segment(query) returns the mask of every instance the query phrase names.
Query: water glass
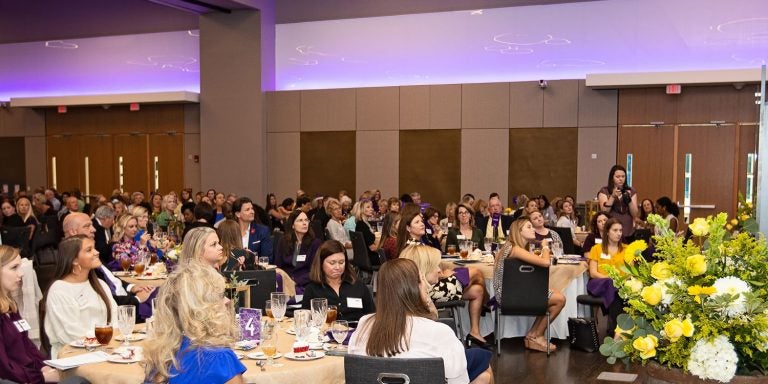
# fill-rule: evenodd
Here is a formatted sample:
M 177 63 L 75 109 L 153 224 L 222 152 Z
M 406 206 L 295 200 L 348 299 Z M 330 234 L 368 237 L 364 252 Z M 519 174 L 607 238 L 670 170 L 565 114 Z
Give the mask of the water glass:
M 318 328 L 318 338 L 322 337 L 321 333 L 322 327 L 326 320 L 328 309 L 328 303 L 327 299 L 323 298 L 316 298 L 311 300 L 311 310 L 312 326 Z
M 133 332 L 135 324 L 135 313 L 136 307 L 133 305 L 124 305 L 118 307 L 117 318 L 118 324 L 118 328 L 120 332 L 124 339 L 124 346 L 129 346 L 129 340 Z
M 485 238 L 484 241 L 484 249 L 486 252 L 490 252 L 492 251 L 493 243 L 493 239 L 491 238 Z
M 282 320 L 285 314 L 287 305 L 287 295 L 282 292 L 272 292 L 271 295 L 271 304 L 270 302 L 273 318 L 278 322 Z
M 262 269 L 266 270 L 269 265 L 269 257 L 265 256 L 260 256 L 262 257 L 258 257 L 258 264 Z
M 555 242 L 553 242 L 551 247 L 553 254 L 555 258 L 559 258 L 563 256 L 563 249 L 561 243 Z
M 346 338 L 349 330 L 349 326 L 347 320 L 337 320 L 332 323 L 331 328 L 331 332 L 334 339 L 338 344 L 342 344 Z
M 296 339 L 299 341 L 306 341 L 311 329 L 311 311 L 303 309 L 294 311 L 294 327 L 296 335 Z

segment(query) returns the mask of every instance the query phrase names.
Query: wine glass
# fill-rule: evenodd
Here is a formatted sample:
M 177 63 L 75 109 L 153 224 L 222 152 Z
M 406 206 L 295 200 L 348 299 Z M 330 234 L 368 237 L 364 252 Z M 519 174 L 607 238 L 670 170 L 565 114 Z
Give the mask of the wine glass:
M 296 310 L 294 313 L 294 328 L 296 335 L 296 339 L 299 341 L 306 341 L 307 337 L 310 333 L 311 317 L 312 315 L 310 310 L 301 309 L 303 310 Z
M 268 268 L 269 264 L 269 257 L 265 256 L 261 256 L 259 257 L 258 258 L 258 264 L 261 268 L 265 270 Z
M 287 303 L 287 295 L 282 292 L 272 292 L 271 295 L 271 303 L 270 303 L 273 316 L 276 321 L 281 321 L 285 315 Z
M 268 318 L 262 320 L 261 333 L 261 343 L 260 343 L 262 352 L 267 356 L 267 364 L 265 365 L 279 367 L 283 364 L 275 364 L 273 358 L 277 352 L 277 346 L 278 336 L 277 325 L 275 320 Z
M 133 305 L 124 305 L 118 307 L 117 318 L 118 324 L 118 328 L 120 332 L 124 339 L 123 345 L 127 347 L 129 343 L 130 336 L 132 335 L 135 324 L 135 313 L 136 307 Z
M 349 326 L 347 320 L 335 320 L 331 325 L 331 332 L 333 337 L 337 344 L 339 344 L 339 348 L 343 348 L 343 343 L 347 336 L 349 330 Z
M 326 320 L 328 308 L 328 303 L 327 299 L 323 298 L 316 298 L 311 300 L 311 308 L 312 326 L 318 328 L 318 341 L 322 341 L 322 327 Z
M 493 239 L 491 238 L 485 238 L 484 241 L 484 249 L 486 252 L 490 252 L 492 251 L 493 243 Z

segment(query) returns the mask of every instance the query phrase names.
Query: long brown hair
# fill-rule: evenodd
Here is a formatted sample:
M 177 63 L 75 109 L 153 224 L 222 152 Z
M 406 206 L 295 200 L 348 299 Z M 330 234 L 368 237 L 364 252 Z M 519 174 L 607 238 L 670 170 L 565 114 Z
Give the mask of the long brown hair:
M 608 254 L 607 249 L 610 244 L 609 232 L 611 227 L 616 224 L 622 225 L 623 230 L 623 224 L 616 218 L 610 218 L 605 222 L 602 234 L 602 246 L 604 253 Z M 618 251 L 621 252 L 625 246 L 620 239 L 618 243 Z
M 6 292 L 4 288 L 2 288 L 2 276 L 0 273 L 0 314 L 17 312 L 18 308 L 12 297 L 12 292 Z M 13 261 L 19 253 L 18 249 L 5 245 L 0 245 L 0 269 Z
M 350 264 L 346 259 L 346 250 L 340 242 L 336 240 L 325 240 L 318 249 L 316 255 L 313 259 L 309 275 L 310 281 L 323 285 L 327 285 L 326 276 L 322 266 L 325 259 L 334 254 L 342 253 L 345 258 L 344 267 L 344 271 L 341 277 L 343 281 L 353 284 L 356 282 L 357 278 L 356 273 L 352 271 Z
M 242 239 L 240 235 L 240 226 L 237 221 L 230 219 L 225 219 L 219 223 L 219 225 L 216 231 L 219 238 L 219 242 L 222 247 L 222 257 L 219 264 L 224 265 L 231 255 L 232 249 L 242 249 Z
M 378 290 L 376 298 L 376 304 L 377 312 L 363 325 L 362 334 L 368 333 L 368 340 L 366 346 L 366 354 L 370 356 L 387 357 L 396 355 L 410 349 L 410 317 L 420 317 L 429 318 L 430 313 L 428 308 L 421 298 L 419 272 L 415 263 L 407 259 L 394 259 L 382 264 L 378 277 Z
M 396 237 L 398 227 L 394 227 L 394 224 L 400 220 L 400 214 L 396 212 L 388 212 L 384 218 L 382 225 L 382 234 L 379 243 L 379 248 L 383 247 L 384 244 L 388 238 L 393 237 L 398 238 Z M 394 228 L 394 235 L 393 232 L 393 226 Z
M 94 241 L 85 235 L 75 235 L 62 240 L 58 247 L 58 261 L 53 281 L 62 279 L 73 272 L 73 264 L 82 249 L 85 238 L 91 241 Z M 102 300 L 107 310 L 107 322 L 112 322 L 112 317 L 110 300 L 107 292 L 105 292 L 97 277 L 95 269 L 89 270 L 88 278 L 89 284 Z M 50 288 L 45 293 L 43 301 L 47 306 L 47 298 Z M 44 319 L 41 318 L 39 323 L 44 324 Z
M 403 210 L 398 228 L 397 235 L 397 255 L 406 247 L 407 243 L 410 238 L 410 235 L 407 228 L 416 217 L 421 215 L 420 209 L 407 208 L 412 205 L 407 205 Z

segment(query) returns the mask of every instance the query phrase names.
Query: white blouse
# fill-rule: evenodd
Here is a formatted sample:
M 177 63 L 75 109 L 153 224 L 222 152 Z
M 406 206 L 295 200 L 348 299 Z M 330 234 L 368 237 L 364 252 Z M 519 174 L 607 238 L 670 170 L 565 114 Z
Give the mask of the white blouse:
M 439 357 L 443 359 L 446 378 L 448 384 L 464 384 L 469 383 L 465 351 L 463 346 L 449 326 L 421 317 L 410 317 L 411 332 L 407 337 L 409 349 L 393 357 L 398 358 L 420 358 Z M 349 353 L 359 355 L 366 355 L 366 346 L 369 334 L 363 334 L 360 330 L 366 329 L 367 324 L 375 314 L 370 314 L 361 318 L 357 330 L 352 336 L 349 343 Z
M 111 307 L 112 319 L 107 319 L 107 308 L 99 295 L 91 286 L 89 281 L 78 283 L 72 283 L 61 280 L 57 280 L 50 286 L 47 298 L 44 328 L 51 344 L 51 355 L 53 359 L 57 358 L 60 348 L 69 343 L 87 336 L 93 335 L 95 323 L 103 323 L 110 321 L 115 327 L 117 319 L 117 305 L 111 295 L 111 291 L 106 283 L 100 279 L 98 280 L 107 296 Z

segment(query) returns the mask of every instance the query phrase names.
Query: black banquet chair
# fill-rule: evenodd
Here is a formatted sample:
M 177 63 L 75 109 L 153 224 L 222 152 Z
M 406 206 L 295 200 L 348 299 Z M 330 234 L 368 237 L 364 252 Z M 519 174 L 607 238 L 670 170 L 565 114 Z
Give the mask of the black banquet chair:
M 445 384 L 445 378 L 443 358 L 407 358 L 373 357 L 348 354 L 344 356 L 345 378 L 346 384 L 365 384 L 380 383 L 385 384 Z

